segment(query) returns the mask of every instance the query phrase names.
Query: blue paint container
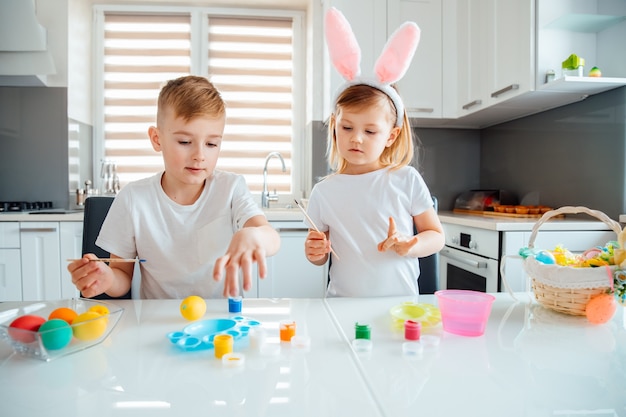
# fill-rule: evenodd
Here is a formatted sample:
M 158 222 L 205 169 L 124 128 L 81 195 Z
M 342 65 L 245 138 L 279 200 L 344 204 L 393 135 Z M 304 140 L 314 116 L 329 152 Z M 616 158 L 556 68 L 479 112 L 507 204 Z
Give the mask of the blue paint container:
M 242 310 L 242 299 L 241 295 L 236 297 L 229 297 L 228 302 L 229 313 L 240 313 Z

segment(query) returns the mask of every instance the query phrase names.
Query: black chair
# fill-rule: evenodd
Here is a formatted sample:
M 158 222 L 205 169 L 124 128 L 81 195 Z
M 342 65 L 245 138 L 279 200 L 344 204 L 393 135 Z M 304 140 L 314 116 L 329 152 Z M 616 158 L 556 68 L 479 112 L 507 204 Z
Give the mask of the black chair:
M 102 249 L 95 244 L 98 235 L 103 222 L 107 215 L 114 198 L 110 196 L 91 196 L 85 200 L 83 227 L 82 254 L 91 253 L 95 254 L 98 258 L 106 258 L 110 257 L 110 253 Z M 112 299 L 131 299 L 131 292 L 130 289 L 128 293 L 120 297 L 112 297 L 106 294 L 101 294 L 92 298 L 101 300 Z

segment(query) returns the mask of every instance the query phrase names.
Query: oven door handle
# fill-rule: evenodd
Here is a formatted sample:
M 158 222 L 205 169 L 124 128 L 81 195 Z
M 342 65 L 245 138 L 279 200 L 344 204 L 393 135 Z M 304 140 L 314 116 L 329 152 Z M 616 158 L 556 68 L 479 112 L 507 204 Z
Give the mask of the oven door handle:
M 471 267 L 480 269 L 481 268 L 487 268 L 487 263 L 485 262 L 475 261 L 453 254 L 450 250 L 444 249 L 440 251 L 441 255 L 446 257 L 450 259 L 464 264 Z

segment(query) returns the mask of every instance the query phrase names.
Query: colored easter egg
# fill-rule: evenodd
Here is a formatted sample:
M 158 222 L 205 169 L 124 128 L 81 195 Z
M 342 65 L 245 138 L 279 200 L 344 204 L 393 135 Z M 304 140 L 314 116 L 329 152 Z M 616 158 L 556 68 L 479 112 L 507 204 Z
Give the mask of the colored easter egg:
M 71 324 L 78 314 L 77 312 L 70 308 L 66 307 L 59 307 L 51 312 L 49 316 L 48 315 L 48 320 L 55 319 L 59 319 L 63 320 L 69 324 Z
M 586 306 L 586 310 L 585 311 L 588 321 L 594 324 L 602 324 L 608 322 L 613 316 L 617 308 L 617 304 L 615 298 L 612 294 L 605 293 L 596 296 L 590 299 Z
M 71 326 L 64 320 L 60 319 L 51 319 L 42 324 L 39 329 L 39 334 L 40 332 L 42 342 L 45 348 L 49 350 L 56 350 L 61 349 L 68 345 L 72 339 L 73 333 Z
M 107 327 L 108 321 L 106 316 L 102 316 L 94 311 L 87 311 L 80 314 L 74 320 L 72 325 L 73 333 L 76 338 L 84 341 L 88 341 L 96 339 L 103 335 L 105 332 Z
M 535 255 L 535 259 L 539 262 L 545 264 L 555 264 L 556 262 L 555 258 L 551 252 L 545 250 L 541 250 Z
M 206 312 L 206 303 L 203 298 L 193 295 L 182 300 L 180 307 L 180 312 L 183 317 L 184 318 L 190 321 L 199 319 L 203 317 Z
M 24 315 L 15 319 L 10 325 L 8 330 L 10 337 L 16 341 L 24 343 L 31 343 L 35 341 L 36 337 L 35 333 L 39 330 L 40 326 L 47 320 L 41 316 L 33 315 Z

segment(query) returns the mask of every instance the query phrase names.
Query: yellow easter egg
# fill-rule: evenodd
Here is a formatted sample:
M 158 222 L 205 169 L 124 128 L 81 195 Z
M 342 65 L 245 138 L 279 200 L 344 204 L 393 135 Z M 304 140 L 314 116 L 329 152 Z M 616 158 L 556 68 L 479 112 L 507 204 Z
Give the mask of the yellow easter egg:
M 192 295 L 182 300 L 180 307 L 180 312 L 183 318 L 190 321 L 199 319 L 203 317 L 206 312 L 207 307 L 204 299 L 196 295 Z
M 80 314 L 73 320 L 72 327 L 74 336 L 78 339 L 85 341 L 95 340 L 103 335 L 107 328 L 108 323 L 107 316 L 103 316 L 94 311 L 87 311 Z

